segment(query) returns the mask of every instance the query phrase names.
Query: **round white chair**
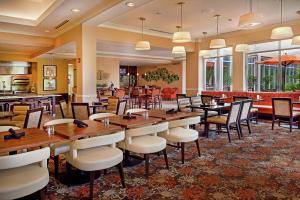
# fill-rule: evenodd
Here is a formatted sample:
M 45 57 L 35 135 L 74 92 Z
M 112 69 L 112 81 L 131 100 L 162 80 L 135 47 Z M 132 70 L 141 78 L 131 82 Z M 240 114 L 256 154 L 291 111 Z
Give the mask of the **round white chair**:
M 160 132 L 159 136 L 163 137 L 170 143 L 180 143 L 181 147 L 182 158 L 182 162 L 184 165 L 184 144 L 188 142 L 195 142 L 197 147 L 199 157 L 201 156 L 200 151 L 198 139 L 198 131 L 189 128 L 190 125 L 192 125 L 200 123 L 201 118 L 197 116 L 197 117 L 186 118 L 178 120 L 170 121 L 169 124 L 169 130 L 161 133 Z
M 44 199 L 45 195 L 45 191 L 44 189 L 47 185 L 49 181 L 49 173 L 47 167 L 47 160 L 50 155 L 50 150 L 48 146 L 44 148 L 24 153 L 12 155 L 4 156 L 0 156 L 0 199 L 2 200 L 15 199 L 19 198 L 24 197 L 33 193 L 40 191 L 41 199 Z
M 145 109 L 138 108 L 136 109 L 130 109 L 126 110 L 125 114 L 132 113 L 145 112 L 149 110 Z
M 90 198 L 93 199 L 93 188 L 95 175 L 95 171 L 106 169 L 117 165 L 120 175 L 122 185 L 125 189 L 125 183 L 122 163 L 123 157 L 123 153 L 120 149 L 116 148 L 116 143 L 124 140 L 125 132 L 121 131 L 113 134 L 106 135 L 77 140 L 71 143 L 71 151 L 66 154 L 67 166 L 68 170 L 70 164 L 80 170 L 90 172 Z
M 0 132 L 5 132 L 9 130 L 11 128 L 14 130 L 20 130 L 20 128 L 15 126 L 0 126 Z
M 112 117 L 110 116 L 114 116 L 117 114 L 111 113 L 98 113 L 94 114 L 93 113 L 90 117 L 89 115 L 89 120 L 93 120 L 101 118 Z
M 59 155 L 65 153 L 69 152 L 70 148 L 70 143 L 68 142 L 62 141 L 64 142 L 59 142 L 50 145 L 51 153 L 53 156 L 50 157 L 54 160 L 54 173 L 55 177 L 57 177 L 59 173 Z M 57 119 L 49 121 L 44 124 L 44 127 L 49 126 L 57 125 L 60 124 L 73 123 L 74 119 L 69 119 L 65 118 L 63 119 Z
M 163 122 L 163 123 L 132 129 L 127 130 L 126 133 L 125 144 L 119 144 L 126 150 L 125 154 L 127 157 L 129 153 L 128 151 L 135 153 L 142 154 L 144 154 L 145 162 L 145 173 L 147 177 L 149 173 L 149 154 L 163 152 L 166 164 L 167 169 L 169 168 L 168 163 L 166 148 L 166 139 L 165 139 L 161 137 L 157 136 L 157 133 L 162 132 L 168 130 L 168 122 Z

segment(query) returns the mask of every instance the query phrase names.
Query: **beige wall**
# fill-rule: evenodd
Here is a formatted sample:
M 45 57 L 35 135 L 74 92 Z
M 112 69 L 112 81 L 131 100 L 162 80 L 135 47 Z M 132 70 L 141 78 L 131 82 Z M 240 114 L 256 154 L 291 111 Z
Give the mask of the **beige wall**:
M 167 64 L 163 65 L 145 66 L 139 66 L 137 70 L 139 74 L 138 83 L 138 85 L 142 86 L 145 85 L 154 85 L 162 87 L 160 88 L 173 87 L 171 88 L 176 87 L 178 88 L 180 93 L 181 93 L 182 85 L 182 64 L 180 63 L 176 63 L 178 64 Z M 153 71 L 159 68 L 166 68 L 169 72 L 169 73 L 173 74 L 173 73 L 178 75 L 179 76 L 179 80 L 177 81 L 175 81 L 170 84 L 161 80 L 157 81 L 153 81 L 149 82 L 145 81 L 142 77 L 142 75 L 149 72 L 149 71 Z
M 99 57 L 97 57 L 97 71 L 101 71 L 104 75 L 102 80 L 97 80 L 97 83 L 100 84 L 106 83 L 109 86 L 112 81 L 114 85 L 114 87 L 115 87 L 119 88 L 120 84 L 119 82 L 120 80 L 119 71 L 119 67 L 120 63 L 119 59 L 115 58 Z

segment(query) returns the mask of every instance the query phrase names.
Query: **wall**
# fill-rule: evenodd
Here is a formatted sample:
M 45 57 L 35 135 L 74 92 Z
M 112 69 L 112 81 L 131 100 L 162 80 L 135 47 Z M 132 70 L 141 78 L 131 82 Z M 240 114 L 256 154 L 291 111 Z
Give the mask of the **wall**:
M 139 74 L 138 83 L 139 86 L 148 85 L 154 85 L 162 87 L 160 88 L 173 87 L 177 87 L 181 93 L 182 87 L 182 64 L 180 63 L 176 64 L 167 64 L 163 65 L 145 66 L 138 66 L 137 70 Z M 142 74 L 148 73 L 149 71 L 153 71 L 159 68 L 165 68 L 171 73 L 177 74 L 179 76 L 179 80 L 177 81 L 175 81 L 170 84 L 161 80 L 157 81 L 153 81 L 149 82 L 145 81 L 142 77 Z
M 112 81 L 114 85 L 114 87 L 115 87 L 119 88 L 120 82 L 119 84 L 120 79 L 119 72 L 119 67 L 120 63 L 119 59 L 115 58 L 99 57 L 97 57 L 97 72 L 100 71 L 103 73 L 103 80 L 97 80 L 97 84 L 101 84 L 105 83 L 109 86 Z M 96 74 L 95 75 L 96 77 Z

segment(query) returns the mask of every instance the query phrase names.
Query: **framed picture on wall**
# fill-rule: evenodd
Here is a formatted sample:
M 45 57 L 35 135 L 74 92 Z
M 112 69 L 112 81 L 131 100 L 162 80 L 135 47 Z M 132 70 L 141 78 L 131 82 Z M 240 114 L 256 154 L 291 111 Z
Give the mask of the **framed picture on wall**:
M 46 77 L 56 77 L 57 73 L 57 66 L 55 65 L 43 65 L 43 76 Z
M 46 91 L 52 91 L 56 90 L 56 79 L 54 79 L 44 78 L 43 81 L 43 90 Z

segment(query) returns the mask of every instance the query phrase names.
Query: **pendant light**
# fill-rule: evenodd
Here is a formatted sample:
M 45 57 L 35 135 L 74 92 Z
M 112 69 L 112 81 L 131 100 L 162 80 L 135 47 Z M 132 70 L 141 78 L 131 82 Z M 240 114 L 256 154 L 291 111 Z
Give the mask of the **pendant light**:
M 235 48 L 235 51 L 238 52 L 243 52 L 244 53 L 249 51 L 249 45 L 247 44 L 237 44 Z
M 216 49 L 221 48 L 222 48 L 226 47 L 226 43 L 224 39 L 216 38 L 218 39 L 214 39 L 210 41 L 210 48 Z M 219 34 L 219 28 L 218 30 L 219 23 L 219 19 L 220 15 L 215 15 L 214 17 L 218 18 L 217 19 L 217 37 Z
M 275 28 L 272 30 L 271 39 L 274 39 L 279 40 L 289 38 L 293 36 L 293 32 L 291 27 L 285 26 L 287 27 L 281 26 L 283 27 L 279 27 Z M 283 10 L 282 2 L 284 1 L 280 0 L 281 4 L 281 13 L 280 18 L 281 16 L 281 20 L 280 22 L 282 26 L 282 8 Z
M 185 47 L 183 46 L 174 46 L 172 50 L 172 54 L 185 54 L 186 52 Z M 176 27 L 178 30 L 179 33 L 179 29 L 182 28 L 180 26 L 176 26 Z
M 135 50 L 150 50 L 151 48 L 150 46 L 150 42 L 149 41 L 145 41 L 143 37 L 144 35 L 143 31 L 144 29 L 144 22 L 146 19 L 142 17 L 140 17 L 139 20 L 141 20 L 142 24 L 142 36 L 141 40 L 137 42 L 135 46 Z
M 300 35 L 293 37 L 292 41 L 292 45 L 300 45 Z
M 184 3 L 183 2 L 179 2 L 178 5 L 180 5 L 181 11 L 180 16 L 181 24 L 180 28 L 181 26 L 181 31 L 179 30 L 173 34 L 173 40 L 171 40 L 175 43 L 181 43 L 190 42 L 191 40 L 191 36 L 189 32 L 186 32 L 182 31 L 183 27 L 182 18 L 182 8 Z
M 209 56 L 211 51 L 212 50 L 200 50 L 199 52 L 199 56 L 203 56 L 201 57 L 205 56 Z M 207 36 L 207 32 L 203 32 L 203 40 L 206 40 Z
M 242 29 L 249 29 L 254 28 L 259 25 L 262 24 L 261 15 L 260 13 L 254 13 L 252 7 L 252 0 L 250 0 L 250 12 L 242 15 L 239 18 L 239 28 Z

